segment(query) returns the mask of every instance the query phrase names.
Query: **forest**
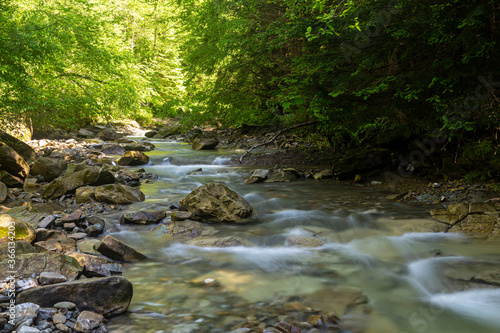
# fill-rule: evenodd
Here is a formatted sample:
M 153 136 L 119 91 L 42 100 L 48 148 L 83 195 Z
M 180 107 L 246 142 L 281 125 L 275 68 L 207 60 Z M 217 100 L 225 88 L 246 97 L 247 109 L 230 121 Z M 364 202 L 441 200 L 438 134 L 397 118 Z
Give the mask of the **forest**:
M 495 0 L 460 1 L 456 0 L 418 1 L 398 0 L 294 0 L 290 1 L 270 0 L 112 0 L 108 1 L 68 0 L 23 1 L 5 0 L 0 4 L 0 108 L 2 127 L 8 128 L 15 124 L 32 128 L 78 128 L 94 122 L 125 118 L 149 125 L 157 119 L 179 118 L 186 129 L 198 124 L 237 128 L 244 125 L 285 127 L 312 121 L 318 124 L 316 129 L 304 128 L 304 138 L 343 150 L 369 146 L 401 148 L 410 152 L 415 142 L 431 141 L 470 169 L 486 166 L 486 172 L 470 176 L 496 178 L 500 169 L 500 161 L 496 156 L 498 142 L 500 73 L 499 25 L 500 3 Z

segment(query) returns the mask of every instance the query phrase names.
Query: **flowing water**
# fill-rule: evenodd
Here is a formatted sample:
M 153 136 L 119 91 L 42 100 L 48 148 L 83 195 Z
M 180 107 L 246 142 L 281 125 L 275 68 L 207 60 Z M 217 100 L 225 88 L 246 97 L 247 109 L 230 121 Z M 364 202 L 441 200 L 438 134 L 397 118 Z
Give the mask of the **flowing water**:
M 248 177 L 249 168 L 231 164 L 231 155 L 204 151 L 192 151 L 188 144 L 168 142 L 154 142 L 157 148 L 149 154 L 151 161 L 144 169 L 158 175 L 160 180 L 140 186 L 146 197 L 146 202 L 131 205 L 130 210 L 167 208 L 197 187 L 208 182 L 222 182 L 240 194 L 258 210 L 259 215 L 248 224 L 214 226 L 219 231 L 215 236 L 238 236 L 245 240 L 244 246 L 205 248 L 182 244 L 165 237 L 157 226 L 118 226 L 113 235 L 153 258 L 147 262 L 125 265 L 123 274 L 134 284 L 134 295 L 128 314 L 113 319 L 107 324 L 110 330 L 116 332 L 230 332 L 232 327 L 270 309 L 280 311 L 294 304 L 337 313 L 346 324 L 342 332 L 435 332 L 446 333 L 477 332 L 500 332 L 500 290 L 483 284 L 467 285 L 454 279 L 468 280 L 476 273 L 486 273 L 500 281 L 500 247 L 498 242 L 471 239 L 458 234 L 435 232 L 435 223 L 428 218 L 429 206 L 411 206 L 383 199 L 388 194 L 361 187 L 352 187 L 310 180 L 282 183 L 244 185 L 243 180 Z M 312 248 L 288 246 L 290 237 L 304 237 L 313 236 L 322 240 L 324 245 Z M 368 304 L 345 310 L 348 304 L 359 297 L 359 289 L 366 298 Z M 107 216 L 108 223 L 115 223 L 121 213 Z

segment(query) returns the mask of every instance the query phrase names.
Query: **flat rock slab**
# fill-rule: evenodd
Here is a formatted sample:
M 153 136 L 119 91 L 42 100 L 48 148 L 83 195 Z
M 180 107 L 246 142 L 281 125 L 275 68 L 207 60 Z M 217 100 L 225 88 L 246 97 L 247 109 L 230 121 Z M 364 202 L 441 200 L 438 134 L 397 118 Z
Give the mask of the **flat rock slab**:
M 64 276 L 69 280 L 75 280 L 81 273 L 83 269 L 80 265 L 77 260 L 71 257 L 61 254 L 35 253 L 26 254 L 17 256 L 14 271 L 22 272 L 24 276 L 28 276 L 34 274 L 38 275 L 43 272 L 53 272 L 58 273 Z M 6 270 L 0 270 L 0 280 L 5 279 L 8 275 Z M 7 259 L 0 263 L 0 267 L 7 267 Z
M 141 211 L 134 213 L 127 213 L 121 216 L 120 221 L 121 224 L 134 224 L 145 225 L 159 222 L 166 217 L 166 212 L 162 210 L 157 211 Z
M 109 235 L 107 235 L 96 247 L 96 251 L 114 260 L 119 261 L 138 261 L 147 259 L 148 258 L 131 247 L 121 242 L 115 238 Z
M 115 277 L 96 278 L 80 280 L 44 286 L 27 290 L 22 292 L 17 295 L 17 303 L 23 303 L 29 301 L 45 307 L 52 307 L 54 304 L 65 301 L 74 303 L 82 311 L 91 311 L 104 316 L 111 316 L 126 312 L 133 294 L 133 288 L 131 283 L 124 277 Z

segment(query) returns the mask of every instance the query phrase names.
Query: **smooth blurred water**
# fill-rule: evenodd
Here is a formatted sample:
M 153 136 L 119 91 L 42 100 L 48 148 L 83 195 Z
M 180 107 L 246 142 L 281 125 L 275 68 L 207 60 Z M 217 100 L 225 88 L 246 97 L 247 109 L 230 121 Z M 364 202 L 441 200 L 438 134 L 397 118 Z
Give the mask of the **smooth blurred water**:
M 258 210 L 259 216 L 246 225 L 213 225 L 217 231 L 216 237 L 237 236 L 245 241 L 245 245 L 217 248 L 202 248 L 173 241 L 154 231 L 156 226 L 117 226 L 120 230 L 115 236 L 153 258 L 147 262 L 125 265 L 124 274 L 134 284 L 134 295 L 129 314 L 112 319 L 107 325 L 113 332 L 225 332 L 252 313 L 254 304 L 269 304 L 277 300 L 294 299 L 306 306 L 331 311 L 339 311 L 337 301 L 338 291 L 350 287 L 360 288 L 369 301 L 370 313 L 349 312 L 341 319 L 360 323 L 357 332 L 433 332 L 438 333 L 500 332 L 500 289 L 478 285 L 472 286 L 449 279 L 468 275 L 472 270 L 483 271 L 485 267 L 497 267 L 491 274 L 500 274 L 500 247 L 498 242 L 470 239 L 462 235 L 430 231 L 435 223 L 429 219 L 429 206 L 411 206 L 383 199 L 388 194 L 363 187 L 353 187 L 311 180 L 269 184 L 265 183 L 245 185 L 242 181 L 248 177 L 251 169 L 238 165 L 231 165 L 231 155 L 239 152 L 192 151 L 189 145 L 181 143 L 155 142 L 157 149 L 149 153 L 152 162 L 145 169 L 160 176 L 158 181 L 141 185 L 147 201 L 129 206 L 130 211 L 146 208 L 167 208 L 207 181 L 224 183 L 241 195 Z M 308 248 L 290 246 L 289 239 L 295 237 L 314 237 L 322 241 L 322 245 Z M 202 284 L 213 279 L 221 284 L 216 288 L 203 288 Z M 107 216 L 108 223 L 114 223 L 122 213 Z

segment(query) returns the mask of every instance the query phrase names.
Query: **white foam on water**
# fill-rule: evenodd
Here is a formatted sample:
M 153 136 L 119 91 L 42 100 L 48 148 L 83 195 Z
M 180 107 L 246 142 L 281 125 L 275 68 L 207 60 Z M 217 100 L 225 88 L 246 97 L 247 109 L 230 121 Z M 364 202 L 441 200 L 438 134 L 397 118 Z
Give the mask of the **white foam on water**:
M 492 327 L 497 328 L 500 332 L 500 289 L 481 289 L 479 290 L 473 290 L 463 291 L 446 294 L 443 293 L 430 296 L 428 300 L 435 306 L 442 309 L 447 309 L 467 318 Z
M 445 288 L 443 281 L 445 281 L 441 268 L 445 264 L 452 263 L 458 261 L 462 261 L 467 258 L 460 256 L 455 256 L 449 257 L 436 257 L 416 260 L 408 264 L 408 281 L 418 290 L 425 295 L 429 296 L 434 292 L 436 292 Z
M 350 259 L 360 263 L 364 265 L 369 266 L 374 262 L 375 258 L 374 256 L 358 250 L 356 242 L 350 242 L 345 244 L 339 243 L 330 243 L 326 244 L 319 248 L 325 250 L 332 250 Z
M 468 239 L 465 235 L 454 233 L 449 233 L 439 232 L 435 233 L 429 232 L 424 232 L 420 233 L 407 233 L 401 236 L 387 236 L 385 237 L 399 253 L 403 257 L 407 258 L 409 260 L 415 259 L 418 255 L 418 251 L 423 249 L 425 244 L 431 245 L 435 243 L 440 244 L 444 241 L 462 241 Z
M 163 251 L 169 256 L 177 257 L 180 256 L 188 258 L 198 257 L 204 253 L 209 254 L 225 254 L 231 256 L 235 263 L 254 266 L 258 267 L 266 271 L 272 272 L 290 268 L 294 264 L 305 264 L 308 258 L 313 258 L 317 252 L 311 249 L 288 247 L 246 247 L 242 246 L 226 247 L 198 247 L 193 245 L 177 244 L 174 244 Z
M 212 163 L 214 165 L 229 165 L 231 161 L 231 158 L 229 157 L 225 157 L 217 156 Z

